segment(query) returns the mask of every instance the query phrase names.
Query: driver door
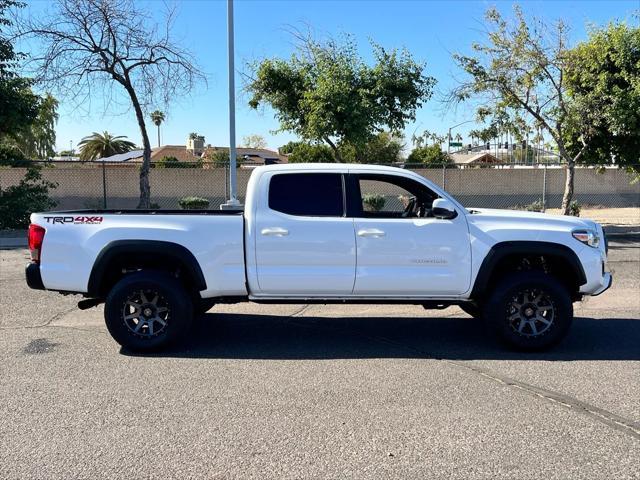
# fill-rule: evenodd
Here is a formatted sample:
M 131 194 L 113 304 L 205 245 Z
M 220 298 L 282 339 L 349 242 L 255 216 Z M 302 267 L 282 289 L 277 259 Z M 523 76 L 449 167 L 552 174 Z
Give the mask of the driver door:
M 420 296 L 449 296 L 461 294 L 468 290 L 470 282 L 471 256 L 468 229 L 464 212 L 459 212 L 455 218 L 448 220 L 430 217 L 431 202 L 439 196 L 426 185 L 404 175 L 356 173 L 349 176 L 349 197 L 352 204 L 356 242 L 356 277 L 353 295 L 395 297 Z

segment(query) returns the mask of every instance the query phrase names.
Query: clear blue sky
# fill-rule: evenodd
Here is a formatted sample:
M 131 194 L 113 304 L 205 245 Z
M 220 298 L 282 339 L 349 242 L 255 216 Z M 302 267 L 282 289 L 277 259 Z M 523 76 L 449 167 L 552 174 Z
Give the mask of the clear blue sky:
M 288 57 L 292 50 L 290 35 L 286 31 L 287 26 L 311 26 L 318 36 L 346 33 L 354 35 L 364 56 L 370 55 L 368 37 L 387 48 L 407 47 L 417 59 L 427 61 L 427 73 L 438 80 L 435 96 L 418 113 L 416 121 L 405 129 L 409 138 L 414 129 L 436 131 L 444 134 L 449 126 L 474 117 L 462 107 L 456 112 L 444 112 L 439 98 L 452 84 L 456 71 L 451 59 L 451 52 L 468 51 L 472 41 L 481 39 L 480 23 L 487 8 L 495 5 L 505 14 L 511 14 L 513 2 L 465 1 L 264 1 L 235 0 L 236 66 L 240 70 L 248 60 L 277 56 Z M 216 145 L 228 145 L 226 13 L 226 0 L 188 0 L 178 3 L 178 16 L 174 30 L 186 47 L 192 50 L 209 79 L 207 88 L 203 85 L 189 97 L 180 99 L 167 110 L 167 120 L 162 127 L 164 144 L 185 144 L 188 133 L 195 131 L 206 136 L 206 142 Z M 520 3 L 526 13 L 550 20 L 562 19 L 571 26 L 571 37 L 574 42 L 586 38 L 587 24 L 603 25 L 613 20 L 626 19 L 633 22 L 632 13 L 640 9 L 640 0 L 614 1 L 581 0 L 577 1 L 528 0 Z M 63 103 L 57 128 L 57 144 L 59 149 L 65 149 L 93 131 L 107 130 L 114 134 L 125 135 L 140 145 L 141 139 L 133 112 L 112 111 L 104 112 L 95 106 L 88 115 L 73 111 Z M 269 146 L 274 149 L 295 137 L 288 133 L 272 134 L 279 127 L 271 111 L 257 112 L 248 108 L 246 96 L 237 93 L 237 140 L 248 134 L 260 134 L 266 138 Z M 46 2 L 32 2 L 29 7 L 35 15 L 43 10 Z M 160 1 L 148 1 L 144 4 L 154 10 L 163 8 Z M 152 145 L 156 144 L 155 126 L 149 122 Z M 462 134 L 475 126 L 471 124 L 458 128 Z M 100 99 L 96 98 L 92 105 L 101 105 Z M 242 80 L 237 76 L 238 91 Z

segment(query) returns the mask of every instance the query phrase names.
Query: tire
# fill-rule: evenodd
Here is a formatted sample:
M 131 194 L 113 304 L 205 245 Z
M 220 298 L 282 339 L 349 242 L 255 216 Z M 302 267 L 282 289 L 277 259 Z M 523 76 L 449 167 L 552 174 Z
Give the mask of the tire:
M 128 350 L 139 352 L 157 351 L 183 339 L 189 331 L 193 317 L 193 306 L 190 296 L 181 283 L 174 278 L 162 272 L 146 272 L 142 271 L 125 276 L 111 290 L 106 298 L 104 312 L 107 329 L 116 342 Z
M 531 271 L 510 274 L 501 279 L 485 305 L 483 312 L 484 318 L 489 328 L 502 342 L 515 349 L 523 351 L 542 351 L 559 343 L 567 334 L 573 320 L 573 307 L 570 294 L 566 287 L 554 277 L 540 272 Z
M 216 300 L 212 298 L 200 298 L 197 302 L 195 307 L 196 313 L 200 314 L 204 314 L 206 313 L 212 308 L 216 305 Z
M 478 319 L 482 318 L 482 309 L 474 303 L 466 302 L 458 305 L 460 309 L 461 309 L 466 313 L 472 317 Z

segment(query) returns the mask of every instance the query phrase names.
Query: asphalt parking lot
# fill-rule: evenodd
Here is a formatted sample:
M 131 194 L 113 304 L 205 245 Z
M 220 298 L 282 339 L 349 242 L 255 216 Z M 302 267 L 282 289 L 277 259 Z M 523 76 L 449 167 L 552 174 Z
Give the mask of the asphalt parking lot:
M 190 342 L 182 348 L 154 356 L 133 356 L 121 351 L 105 331 L 101 307 L 79 312 L 75 306 L 79 298 L 29 290 L 22 277 L 28 251 L 16 249 L 0 251 L 0 478 L 408 478 L 513 479 L 640 478 L 640 238 L 621 237 L 611 243 L 610 259 L 615 275 L 611 291 L 576 305 L 576 320 L 569 338 L 553 351 L 543 354 L 509 353 L 484 336 L 482 326 L 456 308 L 430 312 L 416 306 L 270 306 L 250 304 L 214 307 L 198 324 Z

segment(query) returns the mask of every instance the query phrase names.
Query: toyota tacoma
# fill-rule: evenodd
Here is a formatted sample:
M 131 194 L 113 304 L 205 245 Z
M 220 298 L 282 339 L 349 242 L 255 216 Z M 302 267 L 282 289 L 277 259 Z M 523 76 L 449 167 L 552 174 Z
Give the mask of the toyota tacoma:
M 511 348 L 540 351 L 557 343 L 568 333 L 573 317 L 573 303 L 584 296 L 602 294 L 613 281 L 607 266 L 607 241 L 601 225 L 586 219 L 507 210 L 466 208 L 439 187 L 411 170 L 373 165 L 293 164 L 256 167 L 248 183 L 245 208 L 234 211 L 112 210 L 68 211 L 32 214 L 28 237 L 32 260 L 25 271 L 29 287 L 84 295 L 78 306 L 85 309 L 103 302 L 106 325 L 113 338 L 125 348 L 139 351 L 158 350 L 185 337 L 195 316 L 216 304 L 246 301 L 278 303 L 407 303 L 436 309 L 456 305 L 472 316 L 484 321 L 488 329 Z

